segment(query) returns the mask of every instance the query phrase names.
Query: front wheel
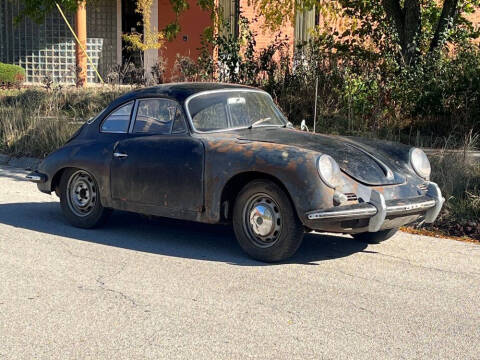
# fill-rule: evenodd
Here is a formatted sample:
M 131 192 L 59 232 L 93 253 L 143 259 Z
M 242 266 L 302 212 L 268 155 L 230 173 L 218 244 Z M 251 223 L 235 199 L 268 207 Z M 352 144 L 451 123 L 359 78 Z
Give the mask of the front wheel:
M 304 232 L 303 226 L 296 213 L 290 200 L 283 190 L 273 182 L 265 180 L 255 180 L 246 185 L 239 194 L 235 202 L 233 214 L 233 225 L 236 237 L 242 249 L 253 258 L 265 262 L 276 262 L 285 260 L 294 255 L 302 243 Z
M 92 228 L 102 224 L 110 214 L 111 210 L 103 207 L 100 200 L 100 194 L 98 185 L 94 177 L 89 173 L 80 169 L 68 169 L 62 176 L 60 183 L 60 202 L 63 213 L 69 222 L 73 225 L 80 228 Z
M 355 240 L 358 240 L 366 243 L 373 244 L 378 244 L 392 237 L 398 232 L 398 228 L 393 228 L 395 229 L 390 229 L 376 232 L 372 233 L 368 232 L 364 233 L 354 234 L 352 235 Z

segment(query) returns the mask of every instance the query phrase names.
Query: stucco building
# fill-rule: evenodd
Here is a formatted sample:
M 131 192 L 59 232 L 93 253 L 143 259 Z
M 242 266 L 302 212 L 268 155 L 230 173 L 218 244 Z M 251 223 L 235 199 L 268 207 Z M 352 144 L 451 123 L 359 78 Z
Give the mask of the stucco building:
M 198 58 L 203 30 L 212 24 L 210 13 L 201 9 L 197 4 L 197 0 L 188 0 L 190 8 L 179 16 L 181 30 L 176 38 L 166 43 L 162 50 L 147 50 L 140 61 L 122 45 L 122 34 L 136 31 L 141 33 L 144 31 L 141 16 L 135 12 L 136 0 L 97 0 L 87 7 L 87 52 L 104 77 L 116 66 L 132 61 L 145 68 L 147 75 L 161 56 L 166 60 L 167 66 L 166 78 L 168 82 L 177 54 L 194 59 Z M 26 82 L 40 82 L 48 75 L 54 82 L 75 82 L 75 41 L 70 31 L 59 13 L 55 11 L 48 15 L 41 24 L 37 24 L 27 18 L 17 25 L 14 20 L 21 10 L 19 0 L 0 0 L 0 62 L 16 64 L 22 66 L 26 71 Z M 223 9 L 222 13 L 230 25 L 225 31 L 237 32 L 239 13 L 251 20 L 257 16 L 249 0 L 216 0 L 218 6 Z M 302 42 L 308 39 L 309 29 L 315 25 L 316 19 L 314 11 L 297 13 L 294 24 L 287 23 L 280 31 L 288 37 L 293 52 L 295 42 Z M 153 0 L 151 26 L 153 30 L 161 29 L 174 21 L 175 16 L 169 0 Z M 257 34 L 257 49 L 265 48 L 275 37 L 276 33 L 264 32 L 260 27 L 260 22 L 252 22 L 252 28 Z M 99 82 L 93 69 L 89 64 L 87 73 L 88 83 Z M 67 14 L 68 22 L 74 24 L 74 14 Z M 473 16 L 475 23 L 480 23 L 480 12 Z

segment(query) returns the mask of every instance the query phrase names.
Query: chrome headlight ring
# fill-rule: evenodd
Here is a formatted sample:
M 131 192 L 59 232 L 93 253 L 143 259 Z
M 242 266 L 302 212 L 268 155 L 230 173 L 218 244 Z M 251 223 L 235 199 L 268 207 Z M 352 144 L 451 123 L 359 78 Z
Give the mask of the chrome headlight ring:
M 335 189 L 339 184 L 340 174 L 340 170 L 339 166 L 335 160 L 329 155 L 323 154 L 318 158 L 317 163 L 317 167 L 319 175 L 323 182 L 329 187 Z
M 416 174 L 422 178 L 428 181 L 430 180 L 431 170 L 431 166 L 427 156 L 424 151 L 418 148 L 412 148 L 410 151 L 410 163 Z

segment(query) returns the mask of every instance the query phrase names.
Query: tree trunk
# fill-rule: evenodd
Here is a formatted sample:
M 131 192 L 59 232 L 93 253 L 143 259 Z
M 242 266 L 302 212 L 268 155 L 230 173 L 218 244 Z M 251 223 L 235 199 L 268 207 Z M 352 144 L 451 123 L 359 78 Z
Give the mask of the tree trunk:
M 398 35 L 400 44 L 403 50 L 403 45 L 405 42 L 405 31 L 404 33 L 405 24 L 403 11 L 400 5 L 400 0 L 382 0 L 382 3 L 387 16 L 392 22 L 395 27 L 396 31 Z
M 434 36 L 431 42 L 430 48 L 430 52 L 432 52 L 438 48 L 445 40 L 445 32 L 450 28 L 458 13 L 458 6 L 459 0 L 445 0 L 441 15 L 439 20 L 437 26 Z
M 404 23 L 405 25 L 404 30 L 404 34 L 405 42 L 402 48 L 403 55 L 407 64 L 414 64 L 421 52 L 418 49 L 418 38 L 421 32 L 421 11 L 420 4 L 419 0 L 405 0 L 404 10 L 405 18 Z
M 400 0 L 382 0 L 382 3 L 387 16 L 392 22 L 396 30 L 403 58 L 407 64 L 414 64 L 419 55 L 418 47 L 416 43 L 417 38 L 421 31 L 421 13 L 420 0 L 405 0 L 403 10 L 400 4 Z

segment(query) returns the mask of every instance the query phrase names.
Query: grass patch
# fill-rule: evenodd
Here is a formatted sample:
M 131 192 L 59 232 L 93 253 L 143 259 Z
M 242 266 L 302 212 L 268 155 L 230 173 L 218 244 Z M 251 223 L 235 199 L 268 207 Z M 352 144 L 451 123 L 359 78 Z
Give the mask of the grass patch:
M 432 167 L 432 180 L 438 183 L 446 200 L 444 207 L 436 223 L 428 227 L 429 229 L 436 230 L 448 235 L 461 237 L 465 235 L 480 241 L 480 163 L 471 161 L 466 154 L 467 150 L 472 150 L 478 148 L 479 136 L 469 136 L 465 144 L 463 151 L 454 152 L 450 152 L 445 149 L 436 156 L 431 157 Z
M 50 92 L 40 88 L 29 88 L 17 90 L 0 90 L 0 152 L 6 153 L 17 156 L 29 156 L 42 158 L 55 149 L 63 145 L 78 128 L 87 120 L 98 113 L 117 97 L 128 91 L 128 89 L 120 88 L 57 89 Z

